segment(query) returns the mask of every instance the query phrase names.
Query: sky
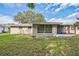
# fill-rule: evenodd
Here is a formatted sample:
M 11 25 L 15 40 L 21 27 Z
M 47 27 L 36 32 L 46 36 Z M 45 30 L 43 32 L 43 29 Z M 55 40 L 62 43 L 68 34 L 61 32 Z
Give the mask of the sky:
M 46 3 L 36 3 L 35 6 L 34 12 L 38 13 L 42 13 L 44 16 L 46 21 L 51 22 L 60 22 L 69 23 L 73 23 L 77 21 L 76 18 L 79 18 L 79 4 L 77 3 L 48 3 L 50 4 Z M 29 9 L 25 3 L 0 3 L 0 23 L 15 23 L 13 18 L 14 18 L 15 15 L 19 12 L 28 11 Z

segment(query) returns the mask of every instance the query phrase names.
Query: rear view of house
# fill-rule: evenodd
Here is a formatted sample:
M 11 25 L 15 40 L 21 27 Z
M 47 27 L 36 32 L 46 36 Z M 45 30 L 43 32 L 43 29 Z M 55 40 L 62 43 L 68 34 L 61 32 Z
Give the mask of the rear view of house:
M 39 22 L 35 23 L 31 23 L 23 24 L 11 25 L 10 28 L 10 34 L 29 34 L 33 36 L 59 36 L 68 35 L 66 36 L 70 35 L 68 36 L 74 36 L 75 34 L 79 34 L 79 29 L 72 24 L 64 24 L 56 22 Z

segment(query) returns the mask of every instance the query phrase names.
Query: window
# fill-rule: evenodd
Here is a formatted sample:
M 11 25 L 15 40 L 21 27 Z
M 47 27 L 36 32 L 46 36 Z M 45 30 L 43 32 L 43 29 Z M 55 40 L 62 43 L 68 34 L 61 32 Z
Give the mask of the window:
M 40 33 L 52 33 L 52 25 L 38 25 L 37 32 Z
M 45 28 L 45 33 L 52 33 L 52 26 L 50 25 L 46 25 Z
M 44 31 L 44 25 L 38 25 L 37 32 L 39 33 L 43 33 Z

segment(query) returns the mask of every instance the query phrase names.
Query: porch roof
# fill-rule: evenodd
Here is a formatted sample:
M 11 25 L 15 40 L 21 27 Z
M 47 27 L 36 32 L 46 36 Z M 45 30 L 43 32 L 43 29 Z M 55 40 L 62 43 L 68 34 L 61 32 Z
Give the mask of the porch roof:
M 54 22 L 32 22 L 34 23 L 30 23 L 22 24 L 13 24 L 9 25 L 10 27 L 15 26 L 32 26 L 34 24 L 56 24 L 57 25 L 62 23 Z
M 47 25 L 45 24 L 50 25 L 74 25 L 72 24 L 65 24 L 58 22 L 35 22 L 31 23 L 21 24 L 14 24 L 6 25 L 11 27 L 14 26 L 32 26 L 33 24 L 38 25 L 36 24 L 40 25 L 38 24 L 43 24 Z
M 32 26 L 32 24 L 30 23 L 26 23 L 28 24 L 15 24 L 9 25 L 10 27 L 17 26 L 17 27 L 20 26 Z
M 59 25 L 63 23 L 55 22 L 34 22 L 31 24 L 47 24 L 51 25 L 49 24 L 54 25 Z
M 65 23 L 67 24 L 59 24 L 62 25 L 75 25 L 73 24 Z

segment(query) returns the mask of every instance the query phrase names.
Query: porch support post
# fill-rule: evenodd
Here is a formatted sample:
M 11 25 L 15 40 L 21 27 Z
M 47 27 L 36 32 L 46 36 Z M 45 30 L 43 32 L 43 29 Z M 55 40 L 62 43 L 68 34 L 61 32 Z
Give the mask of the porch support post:
M 76 34 L 76 26 L 74 26 L 74 31 L 75 29 L 74 33 Z
M 70 26 L 68 26 L 68 34 L 70 34 Z
M 53 25 L 55 26 L 52 26 L 52 32 L 55 37 L 57 33 L 57 25 Z

